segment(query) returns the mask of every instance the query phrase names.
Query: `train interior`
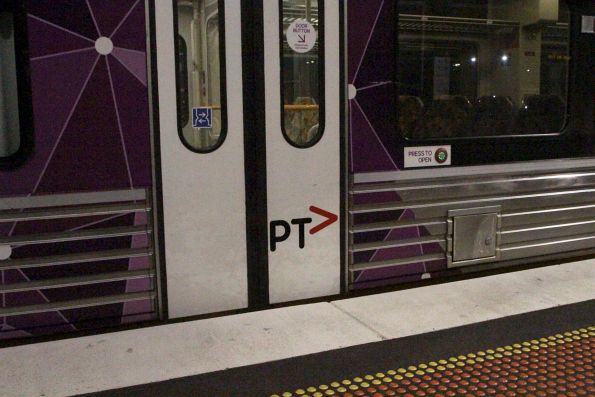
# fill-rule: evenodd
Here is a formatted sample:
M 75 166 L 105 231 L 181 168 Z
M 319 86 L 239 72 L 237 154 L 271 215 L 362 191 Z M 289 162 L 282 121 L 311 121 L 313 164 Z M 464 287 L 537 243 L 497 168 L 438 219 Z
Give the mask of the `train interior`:
M 497 1 L 458 2 L 454 5 L 436 1 L 401 1 L 398 6 L 399 18 L 399 125 L 401 134 L 409 138 L 421 139 L 557 133 L 565 126 L 569 51 L 569 11 L 565 2 Z
M 283 83 L 284 113 L 284 129 L 289 139 L 299 145 L 306 145 L 310 142 L 315 140 L 319 134 L 320 102 L 319 82 L 320 78 L 319 60 L 319 43 L 315 44 L 312 50 L 306 53 L 298 53 L 292 50 L 287 43 L 283 43 Z M 309 21 L 315 29 L 319 30 L 319 9 L 318 0 L 307 2 L 294 1 L 283 1 L 283 31 L 286 32 L 292 22 L 301 19 Z

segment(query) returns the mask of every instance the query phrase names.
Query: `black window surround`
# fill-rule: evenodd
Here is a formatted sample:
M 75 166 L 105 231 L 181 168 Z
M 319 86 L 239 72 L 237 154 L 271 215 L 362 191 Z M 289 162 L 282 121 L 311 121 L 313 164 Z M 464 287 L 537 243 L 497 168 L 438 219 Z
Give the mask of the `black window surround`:
M 0 171 L 8 171 L 23 166 L 33 153 L 34 145 L 34 125 L 31 86 L 31 80 L 30 59 L 28 45 L 26 6 L 24 1 L 13 0 L 0 2 L 0 12 L 7 12 L 13 15 L 13 30 L 14 39 L 17 87 L 20 143 L 17 151 L 8 156 L 0 157 Z
M 178 133 L 179 138 L 183 145 L 189 150 L 196 153 L 205 154 L 210 153 L 215 151 L 223 145 L 227 137 L 227 96 L 225 30 L 225 0 L 218 0 L 217 4 L 219 45 L 220 85 L 221 127 L 219 134 L 219 138 L 216 144 L 204 149 L 195 147 L 188 142 L 184 136 L 183 127 L 189 122 L 190 114 L 190 109 L 188 97 L 190 88 L 188 82 L 189 74 L 186 66 L 178 59 L 181 57 L 187 57 L 188 53 L 187 42 L 179 35 L 178 10 L 178 0 L 173 0 L 174 18 L 174 43 L 176 58 L 176 81 Z
M 284 32 L 284 4 L 283 0 L 279 0 L 279 46 L 280 68 L 280 100 L 281 128 L 284 138 L 291 146 L 301 149 L 307 149 L 316 145 L 322 138 L 324 134 L 325 126 L 325 55 L 324 22 L 325 18 L 324 13 L 325 0 L 318 0 L 318 20 L 317 43 L 317 48 L 315 49 L 318 53 L 317 61 L 318 77 L 318 95 L 319 99 L 318 106 L 318 128 L 316 138 L 303 145 L 299 144 L 290 138 L 285 127 L 285 118 L 286 114 L 285 105 L 285 88 L 284 65 L 284 45 L 286 38 Z

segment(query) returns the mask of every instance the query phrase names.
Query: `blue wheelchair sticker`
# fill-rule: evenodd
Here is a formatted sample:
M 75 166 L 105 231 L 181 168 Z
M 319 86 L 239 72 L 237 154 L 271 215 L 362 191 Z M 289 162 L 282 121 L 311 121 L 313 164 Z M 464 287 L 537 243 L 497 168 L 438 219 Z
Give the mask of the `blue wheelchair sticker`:
M 201 129 L 206 128 L 213 128 L 212 113 L 212 107 L 198 107 L 192 109 L 192 124 L 193 128 L 197 128 Z

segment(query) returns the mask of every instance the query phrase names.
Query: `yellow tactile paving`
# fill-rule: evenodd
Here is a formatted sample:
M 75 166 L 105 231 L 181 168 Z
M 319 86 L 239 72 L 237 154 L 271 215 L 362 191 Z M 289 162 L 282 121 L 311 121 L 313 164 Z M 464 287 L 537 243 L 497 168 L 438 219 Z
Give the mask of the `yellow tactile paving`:
M 409 366 L 405 368 L 397 368 L 344 380 L 273 395 L 270 397 L 290 397 L 294 396 L 313 397 L 335 396 L 346 397 L 372 397 L 395 396 L 420 397 L 429 396 L 443 397 L 466 396 L 495 396 L 499 397 L 530 396 L 546 397 L 551 396 L 595 396 L 594 377 L 592 356 L 595 349 L 595 325 L 550 336 L 487 350 Z

